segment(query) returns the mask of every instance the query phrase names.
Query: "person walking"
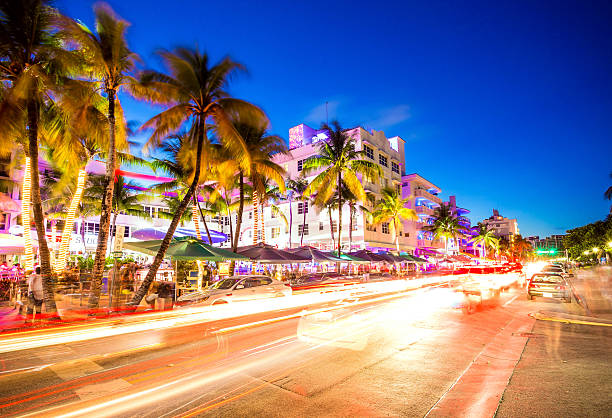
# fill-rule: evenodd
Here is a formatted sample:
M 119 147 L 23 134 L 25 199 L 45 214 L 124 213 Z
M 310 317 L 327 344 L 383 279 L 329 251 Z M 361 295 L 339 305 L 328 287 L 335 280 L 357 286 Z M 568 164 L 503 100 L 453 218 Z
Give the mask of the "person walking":
M 37 313 L 39 319 L 42 312 L 43 295 L 42 276 L 40 275 L 41 269 L 40 267 L 36 267 L 35 272 L 28 277 L 28 305 L 26 319 L 26 323 L 29 322 L 33 323 L 36 318 Z

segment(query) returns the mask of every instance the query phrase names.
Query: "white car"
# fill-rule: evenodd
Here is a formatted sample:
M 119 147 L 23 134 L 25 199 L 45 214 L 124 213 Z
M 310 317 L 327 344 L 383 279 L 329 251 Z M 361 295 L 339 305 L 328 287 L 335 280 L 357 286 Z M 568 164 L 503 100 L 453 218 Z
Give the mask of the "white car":
M 213 305 L 226 303 L 287 296 L 292 295 L 292 290 L 290 286 L 279 281 L 265 276 L 247 275 L 249 276 L 234 276 L 223 279 L 202 290 L 183 295 L 177 299 L 177 305 L 196 304 Z

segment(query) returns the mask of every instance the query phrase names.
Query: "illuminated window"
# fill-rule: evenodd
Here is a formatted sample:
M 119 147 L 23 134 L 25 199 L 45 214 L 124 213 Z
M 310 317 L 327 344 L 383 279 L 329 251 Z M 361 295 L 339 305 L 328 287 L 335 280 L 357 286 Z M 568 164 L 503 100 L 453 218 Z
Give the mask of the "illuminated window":
M 399 165 L 395 162 L 392 161 L 391 163 L 391 167 L 392 171 L 399 174 Z
M 385 167 L 388 167 L 388 161 L 387 157 L 381 154 L 379 154 L 379 164 Z
M 364 145 L 364 149 L 366 157 L 372 160 L 374 160 L 374 151 L 371 147 Z
M 298 172 L 303 170 L 303 162 L 306 160 L 298 160 L 297 164 L 297 168 Z
M 337 232 L 337 221 L 333 220 L 332 223 L 332 232 L 335 233 Z
M 253 218 L 253 213 L 254 212 L 250 211 L 248 213 L 248 218 L 249 220 Z
M 298 202 L 298 214 L 301 214 L 308 213 L 308 202 Z
M 271 229 L 271 237 L 272 239 L 277 238 L 280 236 L 280 227 L 274 227 L 272 228 Z
M 298 234 L 301 236 L 303 231 L 303 235 L 308 235 L 309 233 L 309 225 L 307 224 L 300 224 L 298 227 Z
M 384 222 L 383 224 L 382 222 L 382 233 L 385 234 L 389 234 L 389 224 L 388 222 Z
M 324 225 L 321 221 L 319 224 L 319 231 L 323 231 L 324 229 Z

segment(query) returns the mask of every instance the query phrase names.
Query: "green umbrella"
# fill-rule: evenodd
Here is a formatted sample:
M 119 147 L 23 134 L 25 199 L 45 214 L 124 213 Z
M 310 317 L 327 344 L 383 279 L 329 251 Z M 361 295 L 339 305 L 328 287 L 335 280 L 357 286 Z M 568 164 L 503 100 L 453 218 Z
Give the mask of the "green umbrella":
M 203 260 L 212 261 L 235 260 L 248 260 L 248 257 L 223 249 L 209 245 L 200 240 L 190 237 L 181 237 L 172 240 L 165 255 L 175 260 L 187 261 L 185 260 Z M 124 248 L 134 251 L 150 255 L 156 255 L 161 245 L 162 240 L 149 240 L 151 241 L 133 242 L 128 242 L 124 243 Z
M 347 253 L 341 253 L 340 258 L 346 261 L 350 261 L 358 263 L 369 263 L 370 261 L 361 258 L 353 255 L 345 254 Z M 337 252 L 335 251 L 331 251 L 330 254 L 331 254 L 335 257 L 337 257 Z
M 427 260 L 421 258 L 410 254 L 405 253 L 407 254 L 400 254 L 400 257 L 404 258 L 409 261 L 419 263 L 427 263 Z

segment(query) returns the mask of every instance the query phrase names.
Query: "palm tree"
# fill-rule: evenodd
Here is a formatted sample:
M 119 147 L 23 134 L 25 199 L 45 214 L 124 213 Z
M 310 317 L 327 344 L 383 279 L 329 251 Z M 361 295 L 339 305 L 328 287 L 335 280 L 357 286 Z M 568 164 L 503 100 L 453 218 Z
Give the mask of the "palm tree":
M 512 252 L 514 257 L 520 260 L 525 260 L 532 250 L 533 250 L 531 242 L 524 238 L 519 234 L 514 237 L 512 245 Z
M 52 30 L 52 23 L 59 15 L 49 4 L 48 0 L 23 0 L 21 1 L 1 1 L 0 6 L 0 84 L 4 86 L 2 105 L 0 112 L 0 137 L 11 146 L 6 148 L 2 144 L 1 149 L 12 149 L 12 145 L 17 141 L 24 145 L 24 153 L 26 157 L 24 187 L 31 188 L 31 202 L 39 244 L 40 264 L 43 277 L 43 289 L 45 308 L 55 316 L 57 311 L 55 303 L 49 250 L 45 237 L 44 217 L 39 180 L 39 140 L 41 113 L 52 98 L 49 92 L 58 89 L 78 63 L 79 51 L 65 51 Z M 29 218 L 28 193 L 25 193 L 24 220 Z M 23 228 L 26 235 L 31 231 L 27 223 Z M 27 260 L 28 268 L 31 261 Z
M 307 175 L 323 169 L 308 185 L 305 195 L 311 196 L 316 190 L 317 194 L 315 204 L 321 204 L 327 201 L 335 192 L 338 200 L 338 256 L 341 252 L 342 208 L 343 207 L 342 190 L 344 185 L 361 201 L 366 200 L 365 191 L 357 175 L 361 174 L 375 180 L 382 173 L 380 167 L 376 164 L 366 160 L 364 151 L 355 151 L 355 141 L 349 134 L 345 132 L 337 121 L 333 121 L 331 126 L 327 124 L 323 124 L 321 129 L 325 129 L 329 134 L 329 140 L 320 142 L 319 153 L 306 159 L 303 164 L 303 175 Z
M 292 204 L 294 199 L 306 205 L 308 204 L 309 198 L 304 193 L 308 186 L 308 182 L 302 178 L 296 179 L 288 179 L 286 183 L 287 197 L 289 204 L 289 248 L 292 248 L 292 231 L 293 219 Z M 303 246 L 304 229 L 306 222 L 306 211 L 304 206 L 302 224 L 302 233 L 300 237 L 300 246 Z
M 496 247 L 497 256 L 501 259 L 502 254 L 503 255 L 509 255 L 512 247 L 512 244 L 510 240 L 505 236 L 503 236 L 499 238 L 499 242 L 497 248 Z
M 477 234 L 470 240 L 473 244 L 481 246 L 480 253 L 480 257 L 486 258 L 486 251 L 487 247 L 497 249 L 499 242 L 499 238 L 495 234 L 493 229 L 490 229 L 484 224 L 480 222 L 473 229 Z
M 441 238 L 444 240 L 445 246 L 445 251 L 448 255 L 448 243 L 450 239 L 455 239 L 460 235 L 460 226 L 458 220 L 448 204 L 443 203 L 440 207 L 436 208 L 434 214 L 434 222 L 430 225 L 426 225 L 423 229 L 434 233 L 436 239 Z
M 269 124 L 268 120 L 263 118 L 252 120 L 243 120 L 240 116 L 234 120 L 234 126 L 245 144 L 250 163 L 248 167 L 238 166 L 238 183 L 239 195 L 236 227 L 232 245 L 233 252 L 237 250 L 240 235 L 244 205 L 246 197 L 245 188 L 245 180 L 249 181 L 252 188 L 252 202 L 254 214 L 254 222 L 256 227 L 254 231 L 254 244 L 256 242 L 260 226 L 259 219 L 260 202 L 259 195 L 263 194 L 265 190 L 264 185 L 265 179 L 269 179 L 278 185 L 281 191 L 284 191 L 284 178 L 285 170 L 279 165 L 272 161 L 273 155 L 286 152 L 286 145 L 283 139 L 275 135 L 269 135 L 267 131 Z
M 379 224 L 383 222 L 391 222 L 393 226 L 394 230 L 396 245 L 396 249 L 399 254 L 399 235 L 401 231 L 402 220 L 418 220 L 418 216 L 415 210 L 410 208 L 406 207 L 411 199 L 411 197 L 403 199 L 399 193 L 394 188 L 384 188 L 381 192 L 381 197 L 376 203 L 376 207 L 372 214 L 375 224 Z
M 89 301 L 89 308 L 98 308 L 107 248 L 111 213 L 115 171 L 117 167 L 117 130 L 123 124 L 116 125 L 116 118 L 123 119 L 123 112 L 117 94 L 120 90 L 127 89 L 136 81 L 130 74 L 134 71 L 138 56 L 129 49 L 126 40 L 126 31 L 129 24 L 117 16 L 107 4 L 99 3 L 94 6 L 96 29 L 95 33 L 81 23 L 66 17 L 60 17 L 57 22 L 60 29 L 59 36 L 68 42 L 77 46 L 83 51 L 87 61 L 87 75 L 98 83 L 105 94 L 107 101 L 108 147 L 106 166 L 106 176 L 105 193 L 101 203 L 100 227 L 92 277 L 92 285 Z
M 232 116 L 240 114 L 244 121 L 266 119 L 262 111 L 253 105 L 237 99 L 231 98 L 225 90 L 230 79 L 237 71 L 242 70 L 243 66 L 227 58 L 214 65 L 210 64 L 208 55 L 199 51 L 185 48 L 178 48 L 172 52 L 163 50 L 159 53 L 168 72 L 146 71 L 140 75 L 140 86 L 134 91 L 140 96 L 154 103 L 166 105 L 166 109 L 145 123 L 141 128 L 154 130 L 145 147 L 157 147 L 168 136 L 180 131 L 183 126 L 189 125 L 195 139 L 195 166 L 193 170 L 193 179 L 172 220 L 166 234 L 142 284 L 133 297 L 131 304 L 137 306 L 148 290 L 164 257 L 179 221 L 191 201 L 199 182 L 201 169 L 201 161 L 205 143 L 208 139 L 207 132 L 207 122 L 211 121 L 222 144 L 231 152 L 239 167 L 250 174 L 251 160 L 244 140 L 236 131 L 232 123 Z
M 265 243 L 265 234 L 264 211 L 267 206 L 270 206 L 271 210 L 272 216 L 276 217 L 280 217 L 287 227 L 288 226 L 288 222 L 277 203 L 284 197 L 280 187 L 272 184 L 269 179 L 264 179 L 263 183 L 263 192 L 258 196 L 261 208 L 260 227 L 260 232 L 261 242 Z

